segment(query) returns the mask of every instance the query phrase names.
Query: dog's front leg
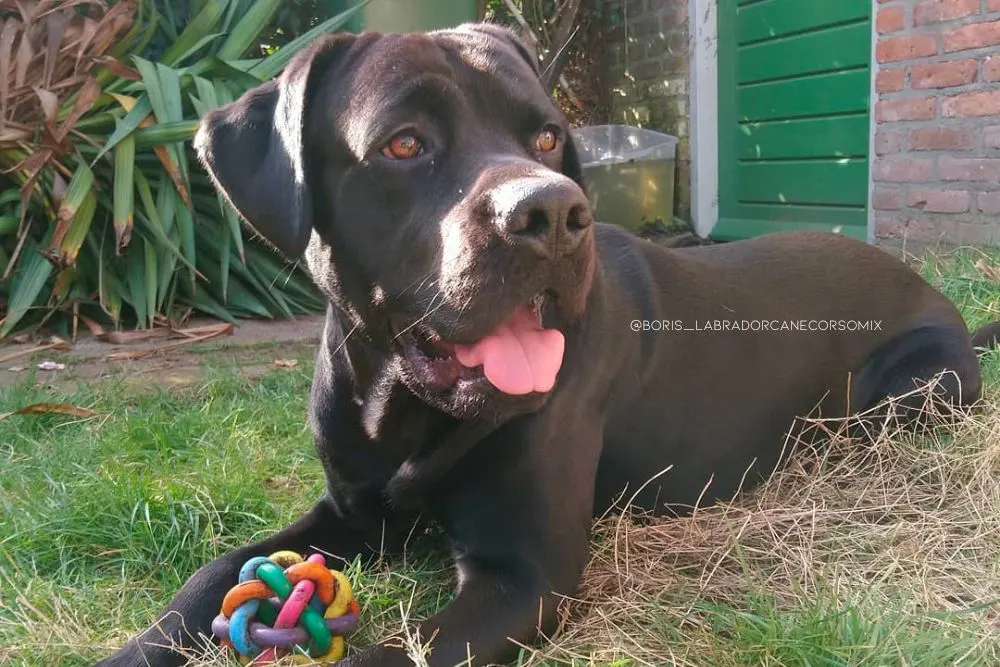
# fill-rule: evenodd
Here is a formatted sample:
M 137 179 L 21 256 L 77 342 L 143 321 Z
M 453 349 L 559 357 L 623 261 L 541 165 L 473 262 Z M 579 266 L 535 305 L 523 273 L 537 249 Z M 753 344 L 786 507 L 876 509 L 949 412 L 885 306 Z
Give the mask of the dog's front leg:
M 493 563 L 467 557 L 458 564 L 459 587 L 457 596 L 449 606 L 420 625 L 412 636 L 395 638 L 382 645 L 370 647 L 334 665 L 336 667 L 411 667 L 417 663 L 408 656 L 425 652 L 427 663 L 430 667 L 475 666 L 508 662 L 516 656 L 519 647 L 513 642 L 529 644 L 541 634 L 548 635 L 554 630 L 557 618 L 556 613 L 560 598 L 553 592 L 554 584 L 540 572 L 532 572 L 534 565 L 510 560 Z
M 416 627 L 418 637 L 410 636 L 407 648 L 399 648 L 403 638 L 392 638 L 384 644 L 367 648 L 339 663 L 336 667 L 409 667 L 414 664 L 406 652 L 421 645 L 430 651 L 426 658 L 429 667 L 472 666 L 502 664 L 516 658 L 520 645 L 532 644 L 540 635 L 550 636 L 557 624 L 557 607 L 566 597 L 574 594 L 589 556 L 589 541 L 592 518 L 594 476 L 601 443 L 601 429 L 578 418 L 571 431 L 568 419 L 559 420 L 566 430 L 562 433 L 522 434 L 500 430 L 470 453 L 470 459 L 440 484 L 442 489 L 429 504 L 432 516 L 443 525 L 452 540 L 458 574 L 458 594 L 448 606 Z M 539 424 L 537 430 L 552 431 Z
M 151 626 L 129 641 L 116 653 L 97 663 L 94 667 L 174 667 L 185 663 L 185 652 L 205 645 L 204 637 L 211 637 L 211 622 L 218 613 L 224 595 L 237 581 L 239 570 L 246 561 L 255 556 L 264 556 L 279 550 L 307 551 L 318 550 L 349 560 L 362 553 L 370 553 L 379 548 L 382 537 L 374 525 L 370 532 L 350 525 L 329 499 L 324 499 L 299 520 L 266 540 L 235 550 L 203 566 L 191 576 Z

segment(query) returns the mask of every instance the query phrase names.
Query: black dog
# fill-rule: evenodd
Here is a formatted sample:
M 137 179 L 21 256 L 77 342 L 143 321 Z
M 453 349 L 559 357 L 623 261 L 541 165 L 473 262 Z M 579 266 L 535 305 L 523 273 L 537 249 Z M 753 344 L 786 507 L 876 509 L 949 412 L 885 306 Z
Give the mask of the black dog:
M 399 549 L 419 516 L 442 526 L 452 545 L 460 582 L 454 601 L 419 627 L 434 666 L 505 662 L 517 653 L 515 644 L 552 630 L 560 596 L 574 593 L 587 559 L 592 516 L 624 497 L 639 507 L 673 513 L 731 495 L 760 481 L 779 463 L 787 432 L 805 415 L 839 416 L 869 408 L 947 370 L 938 385 L 941 404 L 967 405 L 979 398 L 981 379 L 973 343 L 995 339 L 997 325 L 972 340 L 956 308 L 903 264 L 878 249 L 831 234 L 789 233 L 712 247 L 669 251 L 592 220 L 577 156 L 565 120 L 540 84 L 532 55 L 507 31 L 485 24 L 428 34 L 339 36 L 321 39 L 293 60 L 282 75 L 205 118 L 196 143 L 220 190 L 255 229 L 291 258 L 305 254 L 312 274 L 330 302 L 312 390 L 311 421 L 329 492 L 304 518 L 276 535 L 204 566 L 185 584 L 157 623 L 101 664 L 120 667 L 176 665 L 182 659 L 162 646 L 204 634 L 244 560 L 279 549 L 321 549 L 344 558 Z M 411 664 L 400 649 L 378 644 L 352 655 L 343 664 L 385 667 Z

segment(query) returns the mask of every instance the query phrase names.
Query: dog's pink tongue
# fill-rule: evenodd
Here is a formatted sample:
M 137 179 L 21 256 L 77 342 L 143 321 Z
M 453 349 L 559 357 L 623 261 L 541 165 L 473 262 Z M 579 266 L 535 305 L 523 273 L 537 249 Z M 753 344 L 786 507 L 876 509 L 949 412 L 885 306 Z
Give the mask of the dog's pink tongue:
M 494 331 L 479 341 L 470 345 L 455 345 L 456 357 L 462 365 L 471 368 L 482 365 L 486 377 L 496 388 L 505 393 L 516 395 L 538 392 L 548 392 L 553 388 L 563 357 L 565 342 L 562 333 L 553 329 L 543 329 L 534 314 L 526 307 L 520 307 L 511 317 Z

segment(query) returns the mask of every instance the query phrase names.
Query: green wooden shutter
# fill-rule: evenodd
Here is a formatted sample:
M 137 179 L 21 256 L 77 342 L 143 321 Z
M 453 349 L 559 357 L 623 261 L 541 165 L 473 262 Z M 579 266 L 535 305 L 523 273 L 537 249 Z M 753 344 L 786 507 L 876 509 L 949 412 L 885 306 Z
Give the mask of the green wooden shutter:
M 834 231 L 861 239 L 867 239 L 872 28 L 871 23 L 871 0 L 718 0 L 719 220 L 711 236 L 722 241 L 782 230 L 807 229 Z

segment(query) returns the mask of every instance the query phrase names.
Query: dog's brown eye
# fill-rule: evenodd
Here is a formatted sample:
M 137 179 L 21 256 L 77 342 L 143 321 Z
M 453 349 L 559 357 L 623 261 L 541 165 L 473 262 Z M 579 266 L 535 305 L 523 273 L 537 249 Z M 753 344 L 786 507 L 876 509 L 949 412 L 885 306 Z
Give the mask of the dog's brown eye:
M 556 148 L 558 141 L 555 131 L 548 129 L 544 129 L 536 136 L 535 143 L 537 149 L 541 152 L 550 152 Z
M 387 158 L 401 160 L 414 158 L 421 154 L 423 147 L 420 141 L 412 134 L 402 133 L 393 137 L 385 147 L 383 147 L 382 152 Z

